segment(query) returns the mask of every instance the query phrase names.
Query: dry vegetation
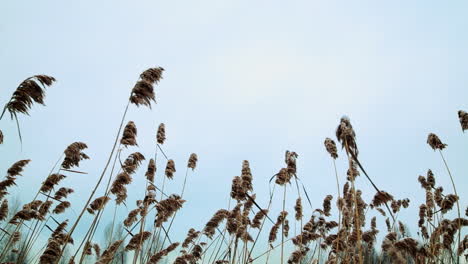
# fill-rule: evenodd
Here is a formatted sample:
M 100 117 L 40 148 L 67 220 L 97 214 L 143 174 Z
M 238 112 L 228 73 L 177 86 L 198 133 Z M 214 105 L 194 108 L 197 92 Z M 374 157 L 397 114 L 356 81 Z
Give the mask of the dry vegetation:
M 356 136 L 349 119 L 342 118 L 336 130 L 336 139 L 343 150 L 344 161 L 349 166 L 345 177 L 341 177 L 334 163 L 340 158 L 335 141 L 329 138 L 325 139 L 324 148 L 330 155 L 338 188 L 324 198 L 321 208 L 311 209 L 311 201 L 296 171 L 297 152 L 286 151 L 284 163 L 270 181 L 273 187 L 268 198 L 268 204 L 257 204 L 249 162 L 243 161 L 240 176 L 233 177 L 230 195 L 232 199 L 227 208 L 219 209 L 204 226 L 200 223 L 200 229 L 189 229 L 185 240 L 177 242 L 171 240 L 172 223 L 185 203 L 184 194 L 187 177 L 197 168 L 197 154 L 191 154 L 185 167 L 185 177 L 181 193 L 165 194 L 165 187 L 175 176 L 176 162 L 165 155 L 163 148 L 166 137 L 164 123 L 156 130 L 154 158 L 147 159 L 141 152 L 132 152 L 122 161 L 118 158 L 125 152 L 137 148 L 137 128 L 134 122 L 127 120 L 127 110 L 131 105 L 151 107 L 155 100 L 154 86 L 162 79 L 163 68 L 157 67 L 144 71 L 131 91 L 111 152 L 84 205 L 71 204 L 66 198 L 75 191 L 60 184 L 63 179 L 80 173 L 80 163 L 90 158 L 85 153 L 87 146 L 84 142 L 74 142 L 66 148 L 62 157 L 46 177 L 31 201 L 23 205 L 9 208 L 8 191 L 31 160 L 21 160 L 11 165 L 0 185 L 0 231 L 0 261 L 15 263 L 154 263 L 240 263 L 458 263 L 467 261 L 468 236 L 462 236 L 462 228 L 468 224 L 468 209 L 460 207 L 460 197 L 443 154 L 447 146 L 434 134 L 428 135 L 427 144 L 439 153 L 453 186 L 438 186 L 431 170 L 417 179 L 426 193 L 425 202 L 419 206 L 419 217 L 417 237 L 411 237 L 404 224 L 398 220 L 399 212 L 408 207 L 410 200 L 404 197 L 398 198 L 380 188 L 366 172 L 360 160 Z M 20 84 L 3 110 L 2 117 L 7 111 L 18 126 L 18 132 L 21 140 L 20 127 L 17 116 L 28 112 L 34 103 L 44 104 L 45 88 L 52 85 L 56 79 L 45 75 L 37 75 L 27 79 Z M 138 170 L 146 177 L 146 185 L 141 192 L 141 200 L 127 201 L 127 190 Z M 114 209 L 125 204 L 129 209 L 126 219 L 116 219 L 115 214 L 112 222 L 102 223 L 103 209 L 110 207 Z M 376 191 L 372 201 L 363 201 L 361 189 L 355 183 L 356 177 L 365 177 Z M 108 224 L 106 243 L 97 244 L 96 229 L 103 224 Z M 87 232 L 80 236 L 75 235 L 76 228 L 84 217 L 92 219 Z M 277 216 L 270 213 L 274 195 L 280 198 L 282 210 Z M 462 131 L 468 130 L 468 113 L 458 111 Z M 65 219 L 64 212 L 73 208 L 78 213 L 74 219 Z M 40 244 L 39 235 L 46 233 L 49 238 L 44 246 Z M 156 170 L 157 158 L 167 164 L 164 169 Z M 286 196 L 298 198 L 293 206 L 286 204 Z M 377 221 L 386 222 L 386 230 L 377 230 Z M 162 184 L 155 184 L 156 172 L 162 173 Z M 258 249 L 260 244 L 267 244 L 269 249 L 263 252 Z M 368 217 L 370 211 L 378 212 L 379 217 Z M 377 234 L 384 239 L 381 244 L 377 244 Z M 104 193 L 97 194 L 98 187 L 104 187 Z M 0 145 L 4 140 L 4 135 L 0 130 Z M 330 214 L 334 205 L 338 215 Z M 452 220 L 448 215 L 457 215 Z M 286 191 L 289 184 L 293 188 Z M 448 214 L 453 209 L 456 214 Z

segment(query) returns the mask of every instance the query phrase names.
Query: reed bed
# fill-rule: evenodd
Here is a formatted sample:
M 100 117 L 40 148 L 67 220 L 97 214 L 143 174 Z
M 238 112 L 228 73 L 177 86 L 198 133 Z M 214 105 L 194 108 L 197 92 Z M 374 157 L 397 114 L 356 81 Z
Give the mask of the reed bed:
M 16 180 L 26 171 L 31 159 L 20 160 L 10 166 L 0 184 L 0 262 L 5 263 L 134 263 L 168 263 L 183 264 L 205 263 L 228 264 L 267 263 L 306 263 L 310 264 L 327 263 L 465 263 L 468 259 L 468 236 L 464 229 L 468 224 L 468 208 L 462 202 L 463 190 L 457 190 L 454 176 L 443 153 L 450 148 L 434 133 L 428 135 L 427 142 L 430 148 L 438 152 L 452 184 L 448 187 L 438 185 L 434 173 L 430 170 L 415 178 L 425 192 L 424 203 L 419 205 L 419 211 L 412 213 L 418 216 L 418 236 L 411 236 L 407 226 L 398 219 L 400 212 L 409 208 L 410 200 L 406 197 L 397 197 L 382 189 L 378 180 L 367 173 L 364 162 L 360 160 L 356 134 L 349 118 L 343 117 L 338 123 L 335 137 L 342 151 L 331 137 L 324 140 L 324 151 L 328 152 L 331 160 L 330 173 L 336 180 L 336 188 L 321 201 L 311 201 L 307 189 L 297 172 L 298 152 L 286 151 L 283 164 L 272 165 L 279 172 L 264 181 L 271 188 L 267 204 L 261 204 L 254 191 L 252 174 L 249 161 L 245 160 L 240 164 L 240 174 L 232 179 L 228 205 L 216 211 L 206 223 L 196 223 L 188 230 L 181 230 L 174 226 L 174 220 L 186 202 L 184 195 L 189 182 L 196 171 L 198 160 L 197 154 L 191 153 L 185 166 L 185 177 L 179 193 L 166 193 L 165 189 L 177 175 L 176 162 L 165 153 L 166 127 L 163 123 L 155 130 L 154 153 L 138 153 L 137 125 L 126 117 L 129 107 L 150 107 L 156 102 L 155 87 L 163 77 L 164 68 L 156 67 L 145 70 L 131 90 L 114 142 L 101 172 L 87 198 L 87 203 L 80 205 L 72 204 L 67 199 L 76 192 L 62 183 L 63 179 L 85 173 L 80 170 L 80 164 L 91 158 L 86 153 L 88 146 L 83 142 L 74 142 L 69 145 L 44 179 L 32 200 L 20 206 L 11 206 L 8 190 L 16 187 Z M 8 111 L 12 119 L 17 122 L 20 142 L 21 137 L 18 115 L 27 114 L 34 103 L 44 104 L 46 87 L 52 86 L 56 78 L 46 75 L 35 75 L 21 82 L 4 108 L 2 116 Z M 375 191 L 370 201 L 365 201 L 356 179 L 363 176 Z M 460 110 L 458 114 L 462 132 L 468 129 L 468 113 Z M 74 231 L 86 217 L 91 223 L 83 235 L 77 235 Z M 129 201 L 127 188 L 141 188 L 139 200 Z M 145 186 L 132 186 L 133 179 L 140 174 L 144 175 Z M 106 224 L 105 243 L 101 243 L 96 230 Z M 172 241 L 171 231 L 188 235 L 181 241 Z M 114 212 L 112 222 L 102 218 L 106 208 Z M 125 219 L 118 219 L 116 212 L 118 208 L 127 211 Z M 273 201 L 280 201 L 278 214 L 272 214 Z M 337 161 L 347 165 L 347 171 L 337 171 Z M 385 223 L 386 229 L 377 229 L 377 222 Z M 5 141 L 4 133 L 0 129 L 0 145 Z M 73 209 L 79 212 L 72 218 L 67 212 Z M 49 237 L 44 244 L 39 237 L 44 235 Z M 295 200 L 294 204 L 287 204 L 288 199 Z M 156 168 L 160 163 L 167 164 L 162 168 Z M 207 216 L 211 212 L 199 212 Z M 15 140 L 9 135 L 6 140 Z

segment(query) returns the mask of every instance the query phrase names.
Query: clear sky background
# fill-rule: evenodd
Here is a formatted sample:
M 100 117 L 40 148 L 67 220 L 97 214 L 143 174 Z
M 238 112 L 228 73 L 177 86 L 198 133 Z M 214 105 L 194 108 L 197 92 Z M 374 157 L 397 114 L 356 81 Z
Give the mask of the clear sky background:
M 29 117 L 20 117 L 23 139 L 22 151 L 17 137 L 15 123 L 5 118 L 0 123 L 6 142 L 0 146 L 0 171 L 5 171 L 15 161 L 26 158 L 33 159 L 11 194 L 25 200 L 30 199 L 67 144 L 81 140 L 90 146 L 86 153 L 93 159 L 83 162 L 81 169 L 89 175 L 71 175 L 63 182 L 77 191 L 71 197 L 72 204 L 81 207 L 107 159 L 130 91 L 141 72 L 149 67 L 160 66 L 165 68 L 164 78 L 156 89 L 158 103 L 152 109 L 131 107 L 128 116 L 138 127 L 139 150 L 149 158 L 154 152 L 156 127 L 165 122 L 168 138 L 163 150 L 176 161 L 177 173 L 168 192 L 180 192 L 188 156 L 194 151 L 199 157 L 198 167 L 188 180 L 187 202 L 175 222 L 174 240 L 183 238 L 190 226 L 201 229 L 217 209 L 226 207 L 232 177 L 240 174 L 242 159 L 250 161 L 259 202 L 266 205 L 269 178 L 283 166 L 285 149 L 299 153 L 298 165 L 299 175 L 307 188 L 315 206 L 321 207 L 323 196 L 336 193 L 332 163 L 323 146 L 325 137 L 332 137 L 342 115 L 350 117 L 356 132 L 362 162 L 379 187 L 401 198 L 410 197 L 412 205 L 398 216 L 416 233 L 418 205 L 425 199 L 416 177 L 430 168 L 448 192 L 451 186 L 439 154 L 432 151 L 426 143 L 427 133 L 434 132 L 448 145 L 445 154 L 461 194 L 461 205 L 466 208 L 468 135 L 462 133 L 456 112 L 461 109 L 468 110 L 468 34 L 468 3 L 464 1 L 358 1 L 8 1 L 0 4 L 0 104 L 4 105 L 21 81 L 34 74 L 50 74 L 59 81 L 47 91 L 46 107 L 34 106 Z M 143 197 L 144 182 L 142 169 L 130 187 L 130 200 Z M 368 200 L 375 194 L 362 176 L 357 183 Z M 343 183 L 347 164 L 341 151 L 338 167 Z M 287 204 L 292 211 L 294 196 Z M 278 194 L 275 211 L 281 205 Z M 158 166 L 161 174 L 164 165 L 162 161 Z

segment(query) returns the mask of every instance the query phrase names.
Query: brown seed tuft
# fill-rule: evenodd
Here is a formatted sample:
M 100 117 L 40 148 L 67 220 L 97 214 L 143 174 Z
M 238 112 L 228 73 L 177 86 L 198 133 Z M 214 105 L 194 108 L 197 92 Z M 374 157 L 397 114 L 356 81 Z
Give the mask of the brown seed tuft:
M 468 113 L 462 110 L 461 109 L 458 113 L 460 124 L 463 132 L 468 129 Z
M 372 204 L 373 206 L 378 207 L 388 202 L 393 200 L 393 196 L 387 192 L 383 191 L 378 191 L 375 195 L 373 199 Z
M 162 73 L 164 70 L 161 66 L 156 68 L 151 68 L 143 72 L 140 76 L 140 80 L 137 82 L 132 90 L 130 98 L 130 102 L 138 106 L 141 105 L 145 105 L 151 108 L 151 101 L 157 102 L 155 100 L 154 88 L 153 85 L 158 83 L 162 77 Z
M 5 220 L 8 215 L 8 208 L 9 210 L 8 204 L 8 200 L 6 199 L 5 198 L 2 202 L 1 206 L 0 207 L 0 221 L 1 221 Z
M 64 201 L 60 203 L 53 209 L 55 210 L 51 211 L 55 214 L 60 214 L 64 212 L 65 210 L 71 206 L 71 203 L 67 201 Z
M 67 147 L 64 152 L 65 156 L 64 160 L 62 163 L 62 167 L 65 169 L 70 169 L 73 167 L 77 167 L 79 166 L 79 162 L 85 159 L 89 159 L 89 156 L 88 156 L 84 153 L 81 151 L 87 148 L 86 144 L 82 142 L 74 142 Z
M 331 139 L 330 138 L 326 138 L 324 144 L 328 153 L 330 154 L 333 159 L 339 158 L 338 157 L 337 150 L 335 142 Z
M 438 150 L 442 150 L 448 145 L 446 144 L 442 143 L 438 136 L 432 133 L 431 133 L 428 135 L 427 142 L 433 150 L 440 149 Z
M 70 188 L 61 187 L 54 195 L 54 199 L 59 200 L 64 199 L 62 198 L 67 198 L 68 195 L 74 192 L 74 190 Z
M 196 167 L 198 159 L 197 154 L 193 153 L 192 153 L 189 158 L 187 167 L 192 169 L 193 171 Z
M 29 111 L 34 102 L 44 105 L 45 92 L 45 88 L 51 86 L 54 81 L 55 83 L 55 78 L 50 76 L 44 75 L 35 75 L 24 80 L 17 88 L 13 94 L 9 102 L 4 106 L 4 110 L 0 116 L 0 120 L 7 109 L 10 114 L 12 119 L 16 117 L 18 113 L 29 115 L 28 111 Z
M 338 140 L 341 144 L 343 149 L 344 148 L 345 148 L 347 152 L 352 151 L 356 156 L 358 155 L 358 151 L 357 146 L 355 140 L 356 136 L 350 121 L 348 117 L 345 116 L 341 118 L 340 123 L 337 128 L 336 131 L 336 136 Z
M 156 137 L 157 141 L 157 143 L 163 145 L 166 139 L 165 123 L 161 123 L 158 128 Z
M 174 175 L 175 171 L 176 173 L 175 162 L 171 159 L 170 158 L 167 162 L 166 168 L 165 170 L 165 174 L 168 179 L 173 179 Z
M 172 251 L 176 248 L 178 247 L 179 243 L 173 243 L 166 248 L 158 252 L 152 256 L 151 257 L 148 261 L 147 264 L 157 264 L 162 258 L 166 256 Z
M 144 231 L 141 233 L 139 233 L 135 235 L 131 238 L 129 242 L 125 248 L 126 251 L 139 250 L 144 241 L 145 241 L 150 237 L 152 233 L 148 231 Z
M 136 143 L 137 129 L 135 124 L 133 121 L 129 121 L 125 127 L 123 131 L 123 133 L 120 143 L 126 147 L 131 146 L 138 146 L 137 141 Z
M 89 208 L 93 211 L 95 212 L 96 211 L 103 209 L 106 204 L 110 199 L 108 196 L 103 196 L 96 198 L 94 201 L 89 204 Z
M 62 180 L 65 178 L 66 178 L 66 176 L 61 174 L 50 174 L 42 184 L 41 188 L 40 189 L 42 192 L 47 193 L 53 189 L 55 185 L 56 185 Z
M 154 182 L 154 178 L 156 173 L 156 164 L 154 159 L 150 159 L 147 170 L 147 172 L 145 173 L 145 177 L 147 178 L 147 180 L 153 183 Z

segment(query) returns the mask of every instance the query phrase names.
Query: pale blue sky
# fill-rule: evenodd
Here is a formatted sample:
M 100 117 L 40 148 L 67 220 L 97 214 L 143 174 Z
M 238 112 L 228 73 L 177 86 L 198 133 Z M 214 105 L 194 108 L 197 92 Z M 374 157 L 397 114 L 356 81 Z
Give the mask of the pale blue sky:
M 111 146 L 127 97 L 140 72 L 149 67 L 161 66 L 166 69 L 164 79 L 156 89 L 158 104 L 152 109 L 131 107 L 128 117 L 138 126 L 140 151 L 148 157 L 152 155 L 156 127 L 161 122 L 166 123 L 168 140 L 163 149 L 175 159 L 178 170 L 175 181 L 169 187 L 172 192 L 179 192 L 189 154 L 195 151 L 199 157 L 199 166 L 189 180 L 186 205 L 176 220 L 180 239 L 190 227 L 201 228 L 217 209 L 226 206 L 232 177 L 240 173 L 242 159 L 249 159 L 254 177 L 254 187 L 262 204 L 266 203 L 268 178 L 282 168 L 285 149 L 298 152 L 299 174 L 309 191 L 316 206 L 320 206 L 326 193 L 336 195 L 334 177 L 330 159 L 323 146 L 325 137 L 332 137 L 341 116 L 348 115 L 354 125 L 363 163 L 380 188 L 389 191 L 400 198 L 410 197 L 412 206 L 400 216 L 416 232 L 418 206 L 425 199 L 416 177 L 431 168 L 447 191 L 451 190 L 448 177 L 438 154 L 433 152 L 425 142 L 428 133 L 435 132 L 449 146 L 445 152 L 462 196 L 462 207 L 467 205 L 463 190 L 468 189 L 467 172 L 468 135 L 462 134 L 456 111 L 468 108 L 468 37 L 466 33 L 468 5 L 466 1 L 239 1 L 207 1 L 12 1 L 0 3 L 0 104 L 4 104 L 21 81 L 33 74 L 50 74 L 59 81 L 47 91 L 46 107 L 34 106 L 30 117 L 20 117 L 25 146 L 21 152 L 13 121 L 0 120 L 0 127 L 6 135 L 5 144 L 0 146 L 0 168 L 3 172 L 16 160 L 26 158 L 33 159 L 12 194 L 29 199 L 65 147 L 73 141 L 84 141 L 90 146 L 86 153 L 93 159 L 83 163 L 82 169 L 90 175 L 72 175 L 63 182 L 78 191 L 71 196 L 72 203 L 81 205 L 102 168 Z M 131 187 L 132 198 L 144 188 L 141 172 Z M 357 183 L 369 199 L 374 193 L 363 177 Z M 345 159 L 338 159 L 343 183 L 346 164 Z

